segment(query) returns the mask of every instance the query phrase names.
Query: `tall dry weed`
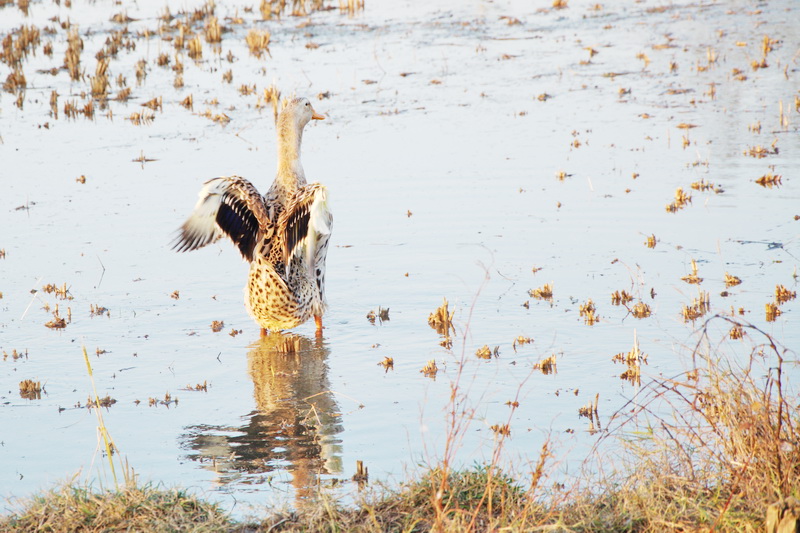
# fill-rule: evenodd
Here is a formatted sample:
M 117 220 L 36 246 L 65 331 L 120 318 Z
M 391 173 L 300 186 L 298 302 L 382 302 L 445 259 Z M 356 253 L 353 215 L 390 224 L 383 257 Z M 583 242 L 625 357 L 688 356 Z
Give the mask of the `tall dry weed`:
M 789 369 L 797 370 L 797 354 L 780 344 L 768 333 L 754 326 L 723 316 L 714 316 L 698 328 L 696 344 L 691 349 L 689 370 L 671 379 L 656 379 L 644 386 L 636 396 L 611 419 L 608 433 L 597 442 L 596 450 L 604 449 L 610 438 L 621 444 L 621 452 L 611 462 L 608 454 L 603 454 L 600 477 L 606 481 L 598 485 L 596 473 L 588 475 L 583 496 L 587 509 L 572 509 L 578 513 L 596 512 L 598 501 L 604 500 L 602 521 L 609 523 L 619 519 L 638 522 L 645 531 L 666 527 L 674 529 L 692 529 L 704 527 L 719 531 L 738 531 L 762 520 L 767 505 L 782 497 L 800 495 L 800 415 L 798 409 L 800 398 L 787 379 Z M 744 329 L 751 344 L 742 351 L 728 335 L 731 326 Z

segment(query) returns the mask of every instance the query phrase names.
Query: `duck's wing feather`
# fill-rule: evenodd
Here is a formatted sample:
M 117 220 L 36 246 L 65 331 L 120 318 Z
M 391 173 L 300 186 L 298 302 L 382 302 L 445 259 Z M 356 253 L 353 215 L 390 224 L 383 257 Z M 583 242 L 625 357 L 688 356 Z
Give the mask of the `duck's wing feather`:
M 283 258 L 288 280 L 290 270 L 291 258 L 295 255 L 303 254 L 311 276 L 315 275 L 314 270 L 321 252 L 324 252 L 332 227 L 332 214 L 329 207 L 326 187 L 318 183 L 312 183 L 298 190 L 296 194 L 278 219 L 277 230 L 283 234 Z
M 268 215 L 264 199 L 249 181 L 237 176 L 216 178 L 207 181 L 199 193 L 199 199 L 192 213 L 179 230 L 173 244 L 174 249 L 181 252 L 194 250 L 207 245 L 226 235 L 236 244 L 245 259 L 252 262 L 254 249 L 261 236 L 273 227 Z

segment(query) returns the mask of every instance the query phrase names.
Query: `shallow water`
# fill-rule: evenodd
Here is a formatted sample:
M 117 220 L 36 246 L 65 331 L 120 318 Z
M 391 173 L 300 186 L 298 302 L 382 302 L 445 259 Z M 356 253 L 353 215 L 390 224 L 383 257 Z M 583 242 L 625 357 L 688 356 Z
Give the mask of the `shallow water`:
M 265 22 L 246 2 L 218 2 L 216 14 L 226 28 L 218 54 L 203 40 L 203 61 L 195 62 L 182 51 L 184 87 L 173 88 L 175 47 L 156 32 L 164 6 L 75 1 L 71 6 L 32 2 L 28 16 L 12 5 L 0 9 L 3 36 L 21 24 L 54 27 L 52 58 L 39 47 L 23 61 L 27 85 L 21 110 L 10 92 L 0 93 L 0 251 L 0 351 L 9 354 L 0 364 L 0 494 L 20 497 L 72 477 L 111 485 L 109 468 L 99 451 L 95 413 L 84 406 L 93 390 L 80 347 L 89 350 L 98 394 L 117 401 L 102 413 L 116 447 L 141 478 L 189 487 L 242 514 L 263 503 L 300 501 L 316 483 L 342 479 L 341 493 L 354 494 L 356 460 L 364 461 L 372 480 L 403 480 L 408 470 L 442 456 L 448 431 L 445 410 L 456 378 L 471 422 L 460 441 L 457 463 L 489 459 L 496 439 L 491 425 L 510 423 L 502 460 L 524 472 L 547 437 L 558 445 L 560 471 L 574 472 L 599 434 L 577 411 L 599 394 L 600 428 L 638 392 L 611 357 L 632 349 L 635 336 L 648 358 L 641 380 L 677 375 L 688 368 L 698 326 L 715 313 L 729 313 L 764 330 L 795 353 L 800 345 L 796 298 L 780 306 L 782 314 L 768 323 L 764 310 L 778 284 L 797 291 L 800 140 L 798 133 L 798 7 L 792 2 L 710 4 L 633 2 L 604 5 L 572 1 L 564 11 L 522 2 L 444 2 L 433 5 L 374 1 L 353 18 L 332 11 Z M 328 260 L 328 311 L 323 339 L 314 339 L 313 324 L 262 342 L 241 301 L 247 267 L 227 241 L 190 254 L 174 254 L 168 242 L 191 209 L 203 180 L 238 173 L 266 191 L 275 166 L 272 108 L 258 105 L 262 93 L 272 82 L 285 94 L 308 94 L 328 120 L 306 128 L 303 161 L 307 176 L 329 186 L 336 220 Z M 64 117 L 65 101 L 85 105 L 96 53 L 112 32 L 126 27 L 109 19 L 124 10 L 135 50 L 122 50 L 110 61 L 111 100 L 93 119 Z M 77 23 L 84 41 L 82 82 L 40 71 L 63 65 L 67 32 L 48 18 Z M 728 323 L 712 321 L 712 337 L 726 357 L 746 357 L 757 338 L 727 339 Z M 446 297 L 457 324 L 451 351 L 426 322 Z M 610 293 L 624 290 L 651 307 L 652 316 L 639 320 L 611 302 Z M 250 57 L 244 37 L 251 26 L 271 30 L 270 57 Z M 680 310 L 702 291 L 710 293 L 711 313 L 685 323 Z M 150 124 L 134 125 L 128 117 L 158 95 L 164 99 Z M 23 399 L 16 389 L 23 379 L 43 382 L 41 399 Z M 72 319 L 62 331 L 45 328 L 55 305 Z M 752 70 L 766 35 L 775 40 L 765 68 Z M 680 186 L 693 200 L 675 214 L 665 211 Z M 601 321 L 587 326 L 578 310 L 591 297 Z M 553 302 L 535 300 L 528 292 L 549 282 L 554 286 Z M 532 365 L 555 353 L 558 372 L 545 375 Z M 783 176 L 779 188 L 760 187 L 754 180 L 769 172 Z M 127 78 L 131 100 L 116 102 L 118 74 Z M 68 285 L 69 300 L 40 290 L 48 283 Z M 484 361 L 473 354 L 480 346 L 499 347 L 499 356 Z M 389 307 L 389 321 L 369 323 L 366 313 Z M 419 372 L 433 358 L 441 369 L 434 380 Z M 147 60 L 147 77 L 137 85 L 134 63 Z M 173 15 L 203 4 L 167 2 Z M 772 150 L 760 160 L 743 153 L 756 145 Z M 205 110 L 231 118 L 222 126 L 201 115 Z M 694 258 L 701 285 L 685 283 Z M 701 178 L 722 192 L 691 190 Z M 725 272 L 741 277 L 742 285 L 726 288 Z M 58 118 L 49 111 L 52 90 L 58 91 Z M 255 94 L 239 94 L 241 84 L 257 85 Z M 395 369 L 385 371 L 378 362 L 392 356 Z M 163 51 L 172 59 L 166 68 L 155 63 Z M 532 337 L 532 344 L 512 346 L 518 336 Z M 178 104 L 191 93 L 193 112 Z M 650 234 L 658 239 L 653 250 L 643 244 Z M 107 314 L 91 315 L 92 306 L 105 306 Z M 221 332 L 210 330 L 214 320 L 225 321 Z M 207 391 L 185 390 L 206 382 Z

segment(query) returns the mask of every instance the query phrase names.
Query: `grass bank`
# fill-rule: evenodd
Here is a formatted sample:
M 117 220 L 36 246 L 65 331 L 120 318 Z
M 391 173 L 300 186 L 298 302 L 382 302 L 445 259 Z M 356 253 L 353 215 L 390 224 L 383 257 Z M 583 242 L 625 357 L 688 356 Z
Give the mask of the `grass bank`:
M 797 355 L 776 343 L 766 332 L 717 316 L 701 328 L 696 345 L 690 351 L 688 370 L 675 378 L 650 380 L 629 404 L 611 417 L 582 473 L 569 484 L 554 483 L 558 455 L 548 442 L 528 468 L 511 474 L 490 463 L 463 470 L 450 469 L 447 458 L 398 487 L 370 487 L 355 505 L 343 505 L 326 492 L 319 492 L 316 501 L 300 510 L 280 511 L 265 509 L 262 517 L 245 522 L 236 521 L 216 505 L 201 500 L 181 490 L 131 484 L 118 490 L 97 492 L 71 483 L 19 503 L 15 514 L 0 519 L 0 531 L 290 531 L 421 532 L 556 531 L 599 532 L 696 531 L 763 531 L 767 506 L 781 498 L 800 497 L 800 397 L 790 386 L 786 377 L 797 372 Z M 710 324 L 733 339 L 748 338 L 748 348 L 731 355 L 729 341 L 713 342 L 708 332 Z

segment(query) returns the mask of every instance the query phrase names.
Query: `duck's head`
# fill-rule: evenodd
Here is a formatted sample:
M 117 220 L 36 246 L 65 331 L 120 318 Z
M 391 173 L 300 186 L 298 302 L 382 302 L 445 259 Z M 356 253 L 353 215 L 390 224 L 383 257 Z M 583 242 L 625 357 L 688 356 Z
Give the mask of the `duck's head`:
M 295 127 L 300 131 L 312 120 L 324 120 L 324 116 L 317 113 L 313 108 L 308 98 L 296 98 L 290 101 L 281 113 L 278 120 L 279 124 L 284 124 L 288 125 L 294 123 Z

